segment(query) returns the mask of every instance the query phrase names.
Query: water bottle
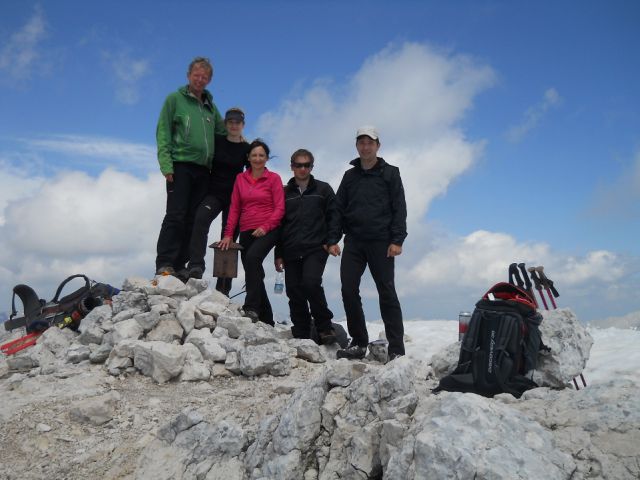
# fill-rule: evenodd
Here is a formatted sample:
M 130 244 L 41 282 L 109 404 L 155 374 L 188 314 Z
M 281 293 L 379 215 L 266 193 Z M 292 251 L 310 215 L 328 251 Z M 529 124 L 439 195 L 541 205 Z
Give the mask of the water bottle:
M 461 311 L 459 314 L 459 341 L 461 342 L 464 337 L 465 333 L 467 332 L 471 316 L 472 316 L 471 312 Z
M 274 293 L 277 294 L 282 294 L 284 289 L 284 272 L 277 272 L 276 274 L 274 288 Z

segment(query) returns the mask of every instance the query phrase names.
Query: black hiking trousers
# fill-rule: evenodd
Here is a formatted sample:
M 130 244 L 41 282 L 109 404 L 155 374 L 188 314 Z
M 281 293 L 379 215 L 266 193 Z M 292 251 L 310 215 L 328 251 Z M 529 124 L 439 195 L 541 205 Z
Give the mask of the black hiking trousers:
M 223 234 L 227 221 L 229 210 L 229 204 L 225 205 L 220 199 L 213 195 L 208 194 L 200 204 L 196 210 L 190 242 L 189 249 L 189 258 L 188 269 L 201 268 L 203 272 L 206 270 L 206 263 L 205 259 L 210 227 L 213 221 L 222 212 L 221 236 Z M 216 290 L 228 296 L 232 286 L 232 278 L 219 277 L 216 283 Z M 235 241 L 238 236 L 236 231 L 233 240 Z
M 263 261 L 275 245 L 278 239 L 279 233 L 279 229 L 275 229 L 260 237 L 255 237 L 251 235 L 253 230 L 241 232 L 239 242 L 243 248 L 241 251 L 241 258 L 245 274 L 246 292 L 243 309 L 255 312 L 258 316 L 259 320 L 270 325 L 274 326 L 273 314 L 264 283 L 265 272 L 263 266 Z
M 381 316 L 384 324 L 386 336 L 389 343 L 388 354 L 405 354 L 403 338 L 404 333 L 402 313 L 394 282 L 394 257 L 387 257 L 389 241 L 359 241 L 347 235 L 344 242 L 340 270 L 343 302 L 347 320 L 348 330 L 354 344 L 364 347 L 368 346 L 369 340 L 360 293 L 360 283 L 366 267 L 368 266 L 378 291 Z
M 322 278 L 328 257 L 328 253 L 319 246 L 318 249 L 300 258 L 285 259 L 285 278 L 286 292 L 289 299 L 290 316 L 293 324 L 292 331 L 295 338 L 310 338 L 311 328 L 311 318 L 314 318 L 317 331 L 329 331 L 332 327 L 331 320 L 334 314 L 329 310 L 322 282 Z
M 157 246 L 156 269 L 167 266 L 173 267 L 177 272 L 184 269 L 189 257 L 189 248 L 196 210 L 206 194 L 208 186 L 209 171 L 206 167 L 192 163 L 180 162 L 174 162 L 173 182 L 166 182 L 166 190 L 167 194 L 166 211 L 159 234 Z

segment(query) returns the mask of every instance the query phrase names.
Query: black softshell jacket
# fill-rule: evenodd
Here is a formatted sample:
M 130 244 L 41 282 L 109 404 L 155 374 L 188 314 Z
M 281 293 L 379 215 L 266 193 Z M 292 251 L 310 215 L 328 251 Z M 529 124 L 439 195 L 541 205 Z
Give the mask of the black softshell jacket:
M 285 214 L 282 223 L 280 239 L 276 247 L 275 256 L 286 259 L 299 258 L 320 248 L 327 243 L 329 221 L 335 221 L 337 210 L 335 202 L 335 194 L 332 188 L 328 183 L 317 180 L 311 175 L 308 186 L 301 195 L 294 178 L 291 178 L 285 187 Z
M 407 213 L 404 189 L 398 168 L 389 164 L 382 158 L 378 157 L 376 165 L 368 170 L 362 170 L 359 157 L 349 163 L 354 167 L 345 172 L 336 196 L 338 215 L 330 225 L 329 238 L 329 245 L 337 244 L 343 233 L 360 241 L 387 241 L 394 244 L 402 245 L 407 235 L 406 219 Z

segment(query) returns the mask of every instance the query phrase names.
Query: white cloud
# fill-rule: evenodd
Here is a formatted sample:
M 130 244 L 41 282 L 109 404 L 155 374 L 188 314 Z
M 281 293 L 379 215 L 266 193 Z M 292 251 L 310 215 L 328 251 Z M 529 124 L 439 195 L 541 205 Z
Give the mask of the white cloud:
M 358 127 L 365 124 L 375 124 L 380 131 L 382 144 L 380 155 L 401 168 L 407 194 L 411 202 L 410 214 L 415 220 L 423 216 L 433 198 L 444 193 L 452 180 L 468 168 L 480 156 L 483 142 L 472 142 L 466 139 L 459 124 L 464 115 L 471 107 L 474 96 L 494 83 L 495 74 L 488 66 L 482 65 L 465 56 L 448 56 L 425 45 L 407 43 L 397 47 L 392 46 L 369 58 L 353 77 L 338 87 L 326 80 L 316 83 L 300 95 L 286 99 L 279 110 L 263 115 L 259 121 L 259 133 L 277 146 L 279 155 L 286 161 L 292 152 L 301 147 L 310 149 L 317 159 L 314 174 L 337 186 L 348 162 L 356 156 L 354 135 Z
M 459 309 L 470 309 L 483 293 L 494 283 L 507 280 L 507 266 L 514 261 L 545 266 L 563 292 L 562 302 L 581 304 L 587 310 L 598 307 L 591 296 L 600 289 L 606 288 L 610 299 L 630 291 L 626 288 L 615 289 L 608 286 L 608 281 L 618 285 L 628 272 L 621 258 L 610 252 L 591 252 L 581 257 L 553 251 L 548 244 L 523 242 L 508 233 L 477 231 L 458 237 L 436 230 L 426 220 L 429 207 L 434 198 L 445 194 L 451 182 L 471 167 L 481 154 L 484 141 L 464 138 L 462 123 L 476 96 L 494 83 L 495 76 L 491 68 L 467 57 L 447 54 L 422 45 L 412 43 L 386 49 L 370 58 L 348 81 L 338 85 L 336 80 L 322 79 L 305 90 L 299 87 L 276 111 L 261 116 L 259 127 L 260 133 L 277 147 L 285 165 L 291 152 L 300 147 L 309 148 L 317 158 L 314 175 L 330 182 L 336 189 L 350 159 L 356 156 L 354 135 L 358 125 L 375 124 L 381 133 L 381 157 L 400 167 L 407 197 L 409 235 L 396 265 L 396 280 L 406 318 L 455 318 Z M 535 127 L 545 113 L 561 101 L 558 92 L 550 87 L 539 104 L 529 109 L 519 130 L 521 136 Z M 337 315 L 341 315 L 340 285 L 337 260 L 330 258 L 324 279 L 330 304 Z M 361 291 L 369 317 L 378 318 L 377 295 L 369 276 L 365 274 Z M 283 169 L 280 173 L 288 178 L 289 172 Z
M 87 157 L 97 160 L 102 160 L 104 167 L 112 166 L 124 171 L 141 172 L 145 173 L 156 169 L 156 147 L 151 145 L 128 142 L 112 138 L 93 136 L 67 134 L 63 135 L 51 135 L 25 139 L 20 140 L 31 148 L 48 152 L 54 152 L 70 156 L 81 157 L 84 162 Z
M 124 104 L 131 105 L 135 104 L 139 101 L 140 95 L 141 82 L 142 78 L 150 73 L 150 63 L 147 59 L 139 58 L 133 58 L 128 51 L 124 50 L 117 52 L 104 52 L 103 57 L 114 80 L 116 87 L 116 96 L 117 100 Z
M 38 71 L 38 67 L 41 57 L 41 43 L 47 35 L 46 23 L 43 11 L 39 6 L 35 6 L 33 15 L 19 31 L 13 33 L 6 42 L 3 41 L 4 45 L 0 51 L 0 72 L 4 72 L 13 82 L 19 80 L 29 79 L 32 75 Z
M 0 291 L 4 292 L 0 302 L 0 311 L 8 311 L 11 288 L 18 283 L 26 283 L 35 287 L 42 297 L 51 298 L 58 283 L 71 274 L 84 273 L 99 281 L 105 281 L 119 286 L 126 275 L 152 276 L 154 269 L 155 247 L 165 205 L 164 182 L 160 173 L 150 174 L 145 180 L 112 170 L 106 170 L 95 179 L 81 172 L 63 172 L 34 186 L 30 186 L 31 191 L 20 199 L 9 199 L 4 210 L 5 223 L 0 227 Z M 14 173 L 12 178 L 21 180 L 21 175 Z M 2 170 L 1 178 L 5 178 L 6 170 Z
M 507 132 L 507 139 L 511 142 L 516 143 L 522 140 L 526 134 L 536 127 L 547 112 L 552 108 L 560 104 L 562 99 L 555 88 L 550 88 L 545 91 L 542 100 L 535 105 L 527 109 L 520 123 L 510 128 Z
M 8 163 L 0 159 L 0 172 L 3 172 L 0 176 L 0 226 L 5 225 L 5 210 L 11 201 L 15 202 L 31 196 L 42 186 L 45 181 L 44 177 L 32 176 L 28 173 L 12 166 Z

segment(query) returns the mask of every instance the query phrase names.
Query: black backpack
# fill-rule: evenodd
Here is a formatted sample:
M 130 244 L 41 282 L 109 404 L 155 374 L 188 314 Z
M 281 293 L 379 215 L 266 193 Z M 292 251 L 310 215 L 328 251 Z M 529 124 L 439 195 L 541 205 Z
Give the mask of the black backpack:
M 48 302 L 39 298 L 35 291 L 27 285 L 21 284 L 17 285 L 13 288 L 12 305 L 12 312 L 9 319 L 4 323 L 5 330 L 9 331 L 22 327 L 26 327 L 27 333 L 42 331 L 54 325 L 61 327 L 68 327 L 76 331 L 81 321 L 95 306 L 102 305 L 104 301 L 119 293 L 118 289 L 107 284 L 93 282 L 86 276 L 82 274 L 76 274 L 65 279 L 58 287 L 53 299 Z M 61 298 L 62 291 L 67 283 L 76 278 L 84 279 L 84 285 L 75 291 Z M 23 317 L 16 317 L 17 313 L 15 302 L 16 296 L 20 299 L 23 305 Z
M 527 291 L 508 283 L 499 283 L 494 286 L 477 302 L 466 333 L 462 341 L 458 365 L 453 373 L 441 379 L 440 384 L 433 392 L 446 391 L 471 392 L 490 397 L 500 393 L 509 393 L 518 398 L 527 390 L 539 386 L 524 374 L 536 368 L 539 350 L 546 347 L 542 344 L 539 327 L 543 317 L 536 311 L 535 303 Z

